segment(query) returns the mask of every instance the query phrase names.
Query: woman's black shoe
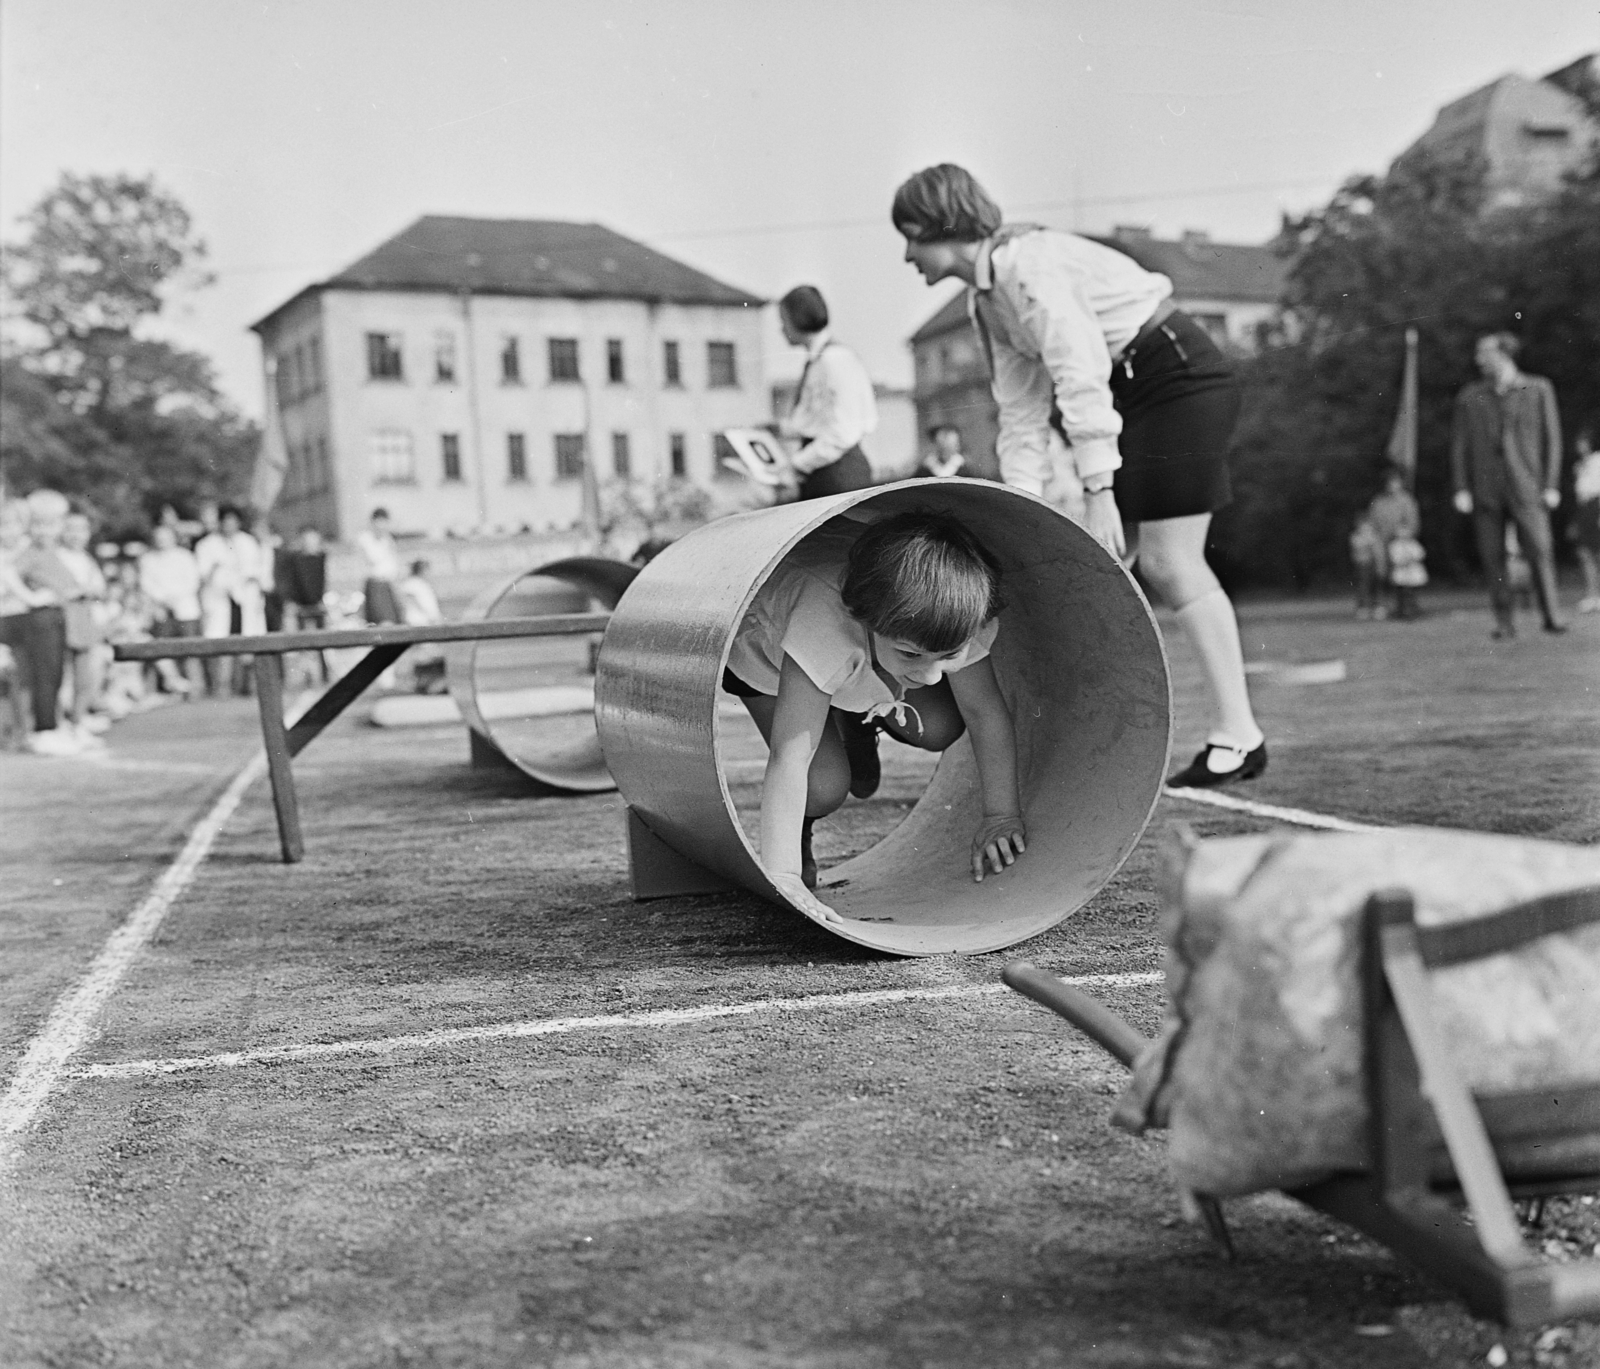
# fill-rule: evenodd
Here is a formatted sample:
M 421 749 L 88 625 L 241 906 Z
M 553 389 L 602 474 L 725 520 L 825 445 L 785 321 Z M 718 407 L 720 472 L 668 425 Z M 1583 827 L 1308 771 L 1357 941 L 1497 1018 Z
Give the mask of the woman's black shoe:
M 1241 765 L 1232 770 L 1219 773 L 1211 770 L 1206 763 L 1212 750 L 1229 750 L 1208 743 L 1194 758 L 1189 766 L 1170 777 L 1167 782 L 1169 786 L 1200 788 L 1209 787 L 1256 778 L 1267 769 L 1267 752 L 1265 741 L 1246 754 Z
M 878 751 L 878 729 L 875 723 L 869 722 L 861 715 L 839 711 L 837 715 L 838 728 L 844 744 L 851 774 L 849 793 L 859 799 L 869 798 L 878 790 L 881 779 L 881 766 Z

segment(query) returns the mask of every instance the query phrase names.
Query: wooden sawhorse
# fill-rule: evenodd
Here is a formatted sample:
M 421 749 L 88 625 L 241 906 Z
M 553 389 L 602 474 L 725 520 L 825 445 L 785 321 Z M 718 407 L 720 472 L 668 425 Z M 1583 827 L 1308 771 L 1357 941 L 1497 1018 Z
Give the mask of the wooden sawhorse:
M 422 643 L 586 634 L 603 631 L 611 615 L 602 612 L 481 620 L 421 626 L 379 626 L 209 638 L 177 638 L 116 645 L 115 658 L 123 662 L 249 655 L 252 660 L 264 744 L 284 863 L 300 862 L 304 847 L 291 761 L 412 645 Z M 333 683 L 291 727 L 284 720 L 284 657 L 288 652 L 370 647 L 353 668 Z

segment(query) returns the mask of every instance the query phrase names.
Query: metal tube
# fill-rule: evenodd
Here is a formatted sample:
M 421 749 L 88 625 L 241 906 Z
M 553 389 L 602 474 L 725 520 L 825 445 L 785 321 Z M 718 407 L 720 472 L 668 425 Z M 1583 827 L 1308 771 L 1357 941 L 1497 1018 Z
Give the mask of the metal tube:
M 1028 852 L 1004 874 L 973 883 L 968 852 L 980 815 L 975 763 L 965 738 L 944 754 L 923 796 L 896 830 L 870 850 L 824 872 L 819 896 L 847 919 L 827 929 L 860 944 L 898 954 L 975 953 L 1012 945 L 1060 923 L 1109 881 L 1136 844 L 1160 795 L 1168 759 L 1171 707 L 1165 652 L 1147 602 L 1119 562 L 1086 532 L 1039 499 L 994 483 L 972 480 L 918 480 L 744 513 L 710 523 L 677 541 L 643 569 L 614 611 L 599 655 L 595 719 L 610 772 L 636 815 L 673 849 L 724 878 L 782 904 L 732 806 L 721 759 L 718 714 L 720 680 L 734 631 L 762 584 L 801 538 L 844 513 L 874 517 L 914 507 L 946 511 L 960 518 L 1001 561 L 1006 602 L 993 660 L 1016 725 Z
M 455 645 L 447 652 L 447 679 L 463 720 L 471 731 L 551 794 L 600 793 L 615 788 L 595 734 L 590 703 L 543 718 L 490 715 L 481 696 L 485 643 L 474 640 Z M 571 557 L 511 576 L 478 596 L 463 613 L 463 621 L 479 621 L 509 614 L 535 616 L 552 604 L 558 613 L 573 606 L 562 599 L 581 598 L 587 607 L 613 608 L 638 572 L 633 565 L 599 557 Z

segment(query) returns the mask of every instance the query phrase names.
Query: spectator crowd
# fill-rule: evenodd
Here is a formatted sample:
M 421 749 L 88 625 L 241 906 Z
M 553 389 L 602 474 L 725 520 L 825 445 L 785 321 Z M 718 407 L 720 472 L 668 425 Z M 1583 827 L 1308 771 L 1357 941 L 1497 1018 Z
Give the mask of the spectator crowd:
M 205 502 L 191 521 L 165 505 L 145 541 L 96 541 L 93 518 L 55 490 L 39 489 L 24 497 L 0 498 L 0 733 L 11 747 L 51 757 L 92 755 L 104 749 L 104 734 L 120 719 L 152 707 L 226 693 L 247 694 L 252 688 L 247 656 L 221 657 L 193 661 L 117 662 L 112 649 L 120 643 L 166 638 L 240 635 L 328 625 L 326 550 L 316 528 L 304 529 L 291 547 L 282 543 L 263 522 L 250 531 L 243 510 Z

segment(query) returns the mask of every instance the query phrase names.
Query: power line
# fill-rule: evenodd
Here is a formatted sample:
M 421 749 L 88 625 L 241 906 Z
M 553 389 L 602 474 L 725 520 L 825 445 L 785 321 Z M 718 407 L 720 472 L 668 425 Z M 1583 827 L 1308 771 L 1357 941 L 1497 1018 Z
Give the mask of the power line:
M 1171 191 L 1085 197 L 1024 203 L 1013 207 L 1024 212 L 1160 202 L 1189 198 L 1201 198 L 1263 193 L 1279 190 L 1316 188 L 1328 185 L 1327 178 L 1242 185 L 1233 184 Z M 787 233 L 830 231 L 884 225 L 887 215 L 875 215 L 871 217 L 749 226 L 727 229 L 692 229 L 651 234 L 648 241 L 665 242 L 781 235 Z M 292 262 L 211 267 L 218 274 L 242 275 L 319 268 L 322 262 Z
M 1149 203 L 1182 199 L 1260 193 L 1277 190 L 1321 187 L 1328 184 L 1327 178 L 1312 180 L 1204 187 L 1177 191 L 1086 197 L 1025 203 L 1014 206 L 1019 212 L 1061 208 L 1077 208 L 1139 203 Z M 886 214 L 865 218 L 753 226 L 731 229 L 698 229 L 652 234 L 655 241 L 681 241 L 697 239 L 760 236 L 805 231 L 820 231 L 882 225 L 888 220 Z

